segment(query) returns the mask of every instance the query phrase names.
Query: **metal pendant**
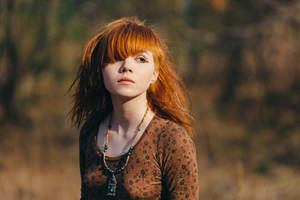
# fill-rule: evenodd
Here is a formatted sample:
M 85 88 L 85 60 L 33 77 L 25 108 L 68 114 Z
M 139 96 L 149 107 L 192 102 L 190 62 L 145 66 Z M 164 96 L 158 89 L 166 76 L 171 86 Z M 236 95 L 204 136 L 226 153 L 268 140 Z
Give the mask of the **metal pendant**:
M 116 195 L 116 191 L 117 181 L 114 174 L 112 173 L 110 178 L 108 180 L 107 190 L 107 194 L 105 195 L 115 197 Z

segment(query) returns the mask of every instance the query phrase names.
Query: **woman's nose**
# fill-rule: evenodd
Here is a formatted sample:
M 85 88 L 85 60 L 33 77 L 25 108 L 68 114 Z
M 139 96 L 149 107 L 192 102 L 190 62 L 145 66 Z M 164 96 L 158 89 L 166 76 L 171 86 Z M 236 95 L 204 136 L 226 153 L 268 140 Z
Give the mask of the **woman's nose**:
M 126 58 L 123 62 L 121 67 L 120 70 L 122 73 L 127 72 L 132 72 L 132 66 L 131 62 L 127 59 Z
M 124 66 L 123 68 L 122 66 L 121 72 L 132 72 L 132 69 L 126 66 Z

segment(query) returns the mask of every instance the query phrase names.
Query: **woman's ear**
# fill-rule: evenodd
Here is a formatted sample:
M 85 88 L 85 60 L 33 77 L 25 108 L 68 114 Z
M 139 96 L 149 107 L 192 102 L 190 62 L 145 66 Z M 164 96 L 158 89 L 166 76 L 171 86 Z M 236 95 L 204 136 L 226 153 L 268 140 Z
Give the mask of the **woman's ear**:
M 158 77 L 158 72 L 156 69 L 153 73 L 153 76 L 151 80 L 151 84 L 155 83 Z

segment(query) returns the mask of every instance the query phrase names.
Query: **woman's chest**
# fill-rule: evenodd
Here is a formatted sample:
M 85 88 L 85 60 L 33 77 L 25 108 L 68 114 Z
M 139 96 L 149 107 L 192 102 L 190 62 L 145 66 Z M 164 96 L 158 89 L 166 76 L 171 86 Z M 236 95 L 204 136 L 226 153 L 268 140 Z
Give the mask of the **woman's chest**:
M 151 143 L 149 139 L 145 138 L 134 148 L 136 148 L 130 156 L 127 164 L 121 172 L 115 175 L 116 181 L 116 191 L 117 195 L 125 199 L 159 199 L 162 188 L 162 175 L 160 165 L 157 158 L 157 150 L 155 146 L 155 142 Z M 85 166 L 84 183 L 88 189 L 90 194 L 96 197 L 104 197 L 108 191 L 108 183 L 111 178 L 111 173 L 106 168 L 103 161 L 103 155 L 98 153 L 94 145 L 87 147 L 85 154 L 86 159 Z M 114 160 L 107 160 L 106 162 L 109 168 L 115 170 L 125 165 L 125 156 L 124 159 Z

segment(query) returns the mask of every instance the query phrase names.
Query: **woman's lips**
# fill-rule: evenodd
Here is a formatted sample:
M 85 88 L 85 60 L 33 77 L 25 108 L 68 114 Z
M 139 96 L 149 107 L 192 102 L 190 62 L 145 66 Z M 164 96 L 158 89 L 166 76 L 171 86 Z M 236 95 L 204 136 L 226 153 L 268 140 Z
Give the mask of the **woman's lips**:
M 135 83 L 132 79 L 128 78 L 124 77 L 126 78 L 122 78 L 118 80 L 118 83 Z

